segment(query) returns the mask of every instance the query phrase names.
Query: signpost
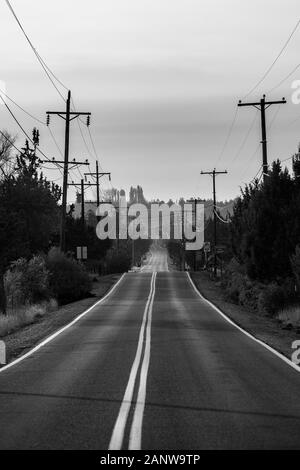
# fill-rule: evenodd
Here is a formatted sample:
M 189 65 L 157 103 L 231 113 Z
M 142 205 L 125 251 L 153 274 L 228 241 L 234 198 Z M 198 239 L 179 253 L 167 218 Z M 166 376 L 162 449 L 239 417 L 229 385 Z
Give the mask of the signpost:
M 80 260 L 87 260 L 87 247 L 77 247 L 77 259 Z
M 6 363 L 6 347 L 4 341 L 0 341 L 0 365 L 5 365 Z
M 211 251 L 211 243 L 209 242 L 204 242 L 203 248 L 205 256 L 205 269 L 207 269 L 208 261 L 208 255 Z
M 211 251 L 211 243 L 209 242 L 205 242 L 203 246 L 204 252 L 206 253 L 210 253 Z

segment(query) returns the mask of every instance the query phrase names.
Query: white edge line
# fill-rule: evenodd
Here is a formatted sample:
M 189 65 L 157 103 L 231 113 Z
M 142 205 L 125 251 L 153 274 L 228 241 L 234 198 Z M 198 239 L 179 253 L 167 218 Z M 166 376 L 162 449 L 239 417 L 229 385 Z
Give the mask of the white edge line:
M 142 434 L 142 430 L 144 413 L 146 398 L 146 394 L 148 373 L 150 361 L 151 347 L 151 335 L 152 315 L 153 307 L 155 296 L 156 289 L 155 284 L 157 273 L 154 273 L 154 281 L 152 295 L 151 300 L 148 311 L 148 316 L 146 330 L 146 342 L 144 356 L 141 368 L 140 374 L 140 378 L 139 387 L 136 406 L 134 412 L 133 420 L 130 433 L 129 442 L 129 450 L 141 450 Z
M 203 300 L 207 303 L 219 314 L 229 323 L 236 328 L 241 332 L 254 341 L 262 346 L 266 349 L 271 352 L 283 361 L 288 365 L 298 372 L 300 372 L 300 367 L 295 364 L 285 356 L 267 344 L 262 341 L 258 339 L 238 325 L 228 317 L 215 305 L 210 301 L 203 296 L 197 288 L 194 283 L 190 276 L 189 272 L 186 273 L 192 286 L 195 291 L 199 296 Z
M 10 363 L 1 368 L 0 369 L 0 373 L 1 373 L 14 366 L 21 362 L 36 352 L 44 346 L 53 340 L 63 332 L 68 329 L 76 323 L 93 309 L 97 306 L 104 302 L 115 290 L 121 282 L 125 276 L 124 273 L 119 280 L 114 285 L 105 296 L 98 301 L 82 313 L 69 323 L 44 340 L 32 349 L 26 353 L 22 356 L 16 359 Z
M 154 272 L 151 277 L 150 289 L 143 315 L 139 336 L 138 344 L 135 357 L 131 369 L 125 392 L 122 401 L 117 418 L 115 422 L 109 445 L 108 450 L 121 450 L 123 443 L 124 435 L 128 417 L 131 406 L 137 375 L 143 352 L 143 345 L 145 329 L 147 322 L 149 308 L 153 292 L 155 280 Z

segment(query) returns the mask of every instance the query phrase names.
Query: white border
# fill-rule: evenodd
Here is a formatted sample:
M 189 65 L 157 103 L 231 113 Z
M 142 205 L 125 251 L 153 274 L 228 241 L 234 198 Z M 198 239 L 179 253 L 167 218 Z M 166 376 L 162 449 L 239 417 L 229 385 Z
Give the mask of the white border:
M 32 349 L 22 356 L 16 359 L 10 363 L 1 368 L 0 369 L 0 373 L 1 373 L 21 362 L 33 354 L 58 336 L 63 332 L 68 329 L 76 323 L 93 309 L 99 305 L 107 299 L 115 290 L 124 278 L 125 274 L 124 273 L 117 282 L 109 291 L 103 298 L 98 301 L 85 311 L 79 315 L 71 322 L 44 340 Z
M 300 372 L 300 367 L 294 363 L 285 356 L 267 344 L 260 340 L 255 337 L 239 326 L 235 323 L 228 317 L 217 307 L 211 302 L 204 297 L 197 288 L 191 278 L 189 272 L 187 272 L 188 278 L 193 288 L 200 298 L 210 305 L 216 312 L 220 315 L 229 323 L 236 328 L 241 332 L 254 341 L 262 346 L 266 349 L 271 352 L 287 364 L 298 372 Z

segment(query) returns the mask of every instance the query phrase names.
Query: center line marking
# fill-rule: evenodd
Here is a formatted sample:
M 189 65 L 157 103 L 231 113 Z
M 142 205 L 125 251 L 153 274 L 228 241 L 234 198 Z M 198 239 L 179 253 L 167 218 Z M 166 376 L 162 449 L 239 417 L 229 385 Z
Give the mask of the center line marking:
M 143 344 L 146 325 L 147 325 L 145 355 L 146 357 L 146 350 L 149 348 L 149 358 L 150 356 L 150 346 L 146 347 L 151 338 L 151 334 L 149 332 L 149 322 L 148 318 L 151 313 L 152 316 L 152 311 L 155 289 L 156 273 L 153 273 L 151 279 L 150 293 L 149 294 L 144 312 L 142 323 L 140 331 L 138 345 L 135 358 L 131 370 L 129 378 L 123 399 L 113 431 L 109 446 L 109 450 L 121 450 L 123 442 L 126 424 L 131 406 L 138 371 L 142 356 L 143 348 Z M 139 393 L 142 387 L 142 394 L 143 392 L 143 387 L 146 391 L 146 384 L 148 368 L 144 359 L 143 364 L 144 365 L 143 372 L 143 379 L 142 376 L 142 372 L 141 370 Z M 141 426 L 142 420 L 139 416 L 138 420 Z M 140 415 L 140 410 L 137 414 Z M 139 434 L 137 433 L 138 438 L 139 438 Z M 141 428 L 140 430 L 140 435 L 141 435 Z
M 139 388 L 135 410 L 132 424 L 130 433 L 129 444 L 129 450 L 141 450 L 142 432 L 142 428 L 144 412 L 146 397 L 146 389 L 148 372 L 150 360 L 151 344 L 151 334 L 152 314 L 153 306 L 155 295 L 155 281 L 154 283 L 153 290 L 153 294 L 150 303 L 148 313 L 148 318 L 146 330 L 146 340 L 144 356 L 140 374 L 140 379 Z M 155 277 L 156 279 L 156 272 Z

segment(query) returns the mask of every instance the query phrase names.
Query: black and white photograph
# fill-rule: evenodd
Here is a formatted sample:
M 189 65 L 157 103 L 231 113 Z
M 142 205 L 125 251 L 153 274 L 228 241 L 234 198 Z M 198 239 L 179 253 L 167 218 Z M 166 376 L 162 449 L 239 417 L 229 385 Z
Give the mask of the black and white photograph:
M 84 465 L 85 469 L 119 465 L 128 469 L 151 465 L 230 465 L 236 461 L 257 465 L 264 456 L 275 459 L 300 449 L 300 3 L 296 0 L 0 0 L 0 462 L 6 457 L 16 464 Z

